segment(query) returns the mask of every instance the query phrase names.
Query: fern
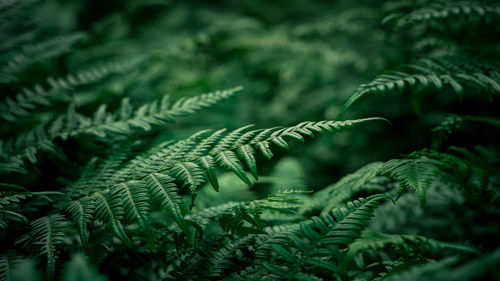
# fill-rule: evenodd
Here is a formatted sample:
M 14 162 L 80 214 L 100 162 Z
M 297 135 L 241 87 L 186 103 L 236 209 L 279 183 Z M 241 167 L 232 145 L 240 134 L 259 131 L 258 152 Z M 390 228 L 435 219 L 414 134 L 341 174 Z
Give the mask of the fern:
M 358 192 L 369 191 L 369 183 L 378 176 L 388 177 L 398 183 L 399 187 L 399 193 L 408 190 L 414 191 L 423 206 L 426 200 L 425 191 L 433 182 L 436 178 L 444 176 L 447 172 L 448 166 L 434 158 L 430 158 L 424 153 L 421 154 L 417 153 L 409 155 L 408 159 L 392 159 L 384 163 L 376 162 L 369 164 L 346 176 L 341 179 L 336 183 L 326 188 L 317 194 L 316 203 L 308 208 L 315 208 L 330 209 Z M 455 171 L 455 167 L 451 169 Z
M 56 261 L 58 257 L 59 247 L 64 242 L 65 232 L 69 232 L 69 222 L 61 215 L 55 214 L 36 219 L 30 223 L 30 230 L 29 234 L 18 241 L 18 243 L 32 243 L 33 246 L 38 246 L 39 254 L 44 256 L 47 266 L 46 264 L 47 280 L 55 280 Z
M 69 215 L 72 219 L 74 224 L 76 225 L 78 230 L 80 234 L 81 241 L 83 246 L 86 247 L 88 246 L 89 237 L 88 226 L 92 221 L 93 217 L 95 208 L 94 203 L 90 200 L 84 198 L 79 200 L 71 202 L 68 206 L 67 210 Z
M 295 190 L 288 190 L 269 197 L 265 199 L 255 200 L 248 202 L 229 202 L 216 206 L 207 208 L 193 213 L 186 216 L 186 219 L 194 222 L 203 229 L 209 224 L 210 220 L 218 220 L 220 225 L 223 230 L 236 235 L 245 235 L 253 233 L 262 233 L 263 229 L 261 218 L 263 211 L 268 210 L 280 211 L 281 212 L 292 210 L 300 206 L 294 202 L 295 200 L 291 198 L 287 198 L 290 194 L 301 193 Z M 245 223 L 250 225 L 245 227 Z
M 0 83 L 5 84 L 14 82 L 18 80 L 16 76 L 32 65 L 46 59 L 58 56 L 69 51 L 71 46 L 80 40 L 85 36 L 81 33 L 68 34 L 70 35 L 59 36 L 34 44 L 30 44 L 23 46 L 22 51 L 10 55 L 8 62 L 4 66 L 0 68 Z
M 93 4 L 83 1 L 61 5 L 32 0 L 0 0 L 0 117 L 4 122 L 0 129 L 0 280 L 381 280 L 493 280 L 497 276 L 500 186 L 497 104 L 500 85 L 498 65 L 498 5 L 490 1 L 388 1 L 369 3 L 357 0 L 336 3 L 296 0 L 287 5 L 262 1 L 206 4 L 140 1 L 110 5 L 95 15 Z M 243 89 L 239 87 L 193 96 L 189 94 L 238 82 L 251 91 L 240 100 L 163 129 L 177 120 L 232 98 Z M 356 118 L 383 111 L 395 126 L 379 126 L 369 121 L 389 121 L 379 117 L 348 120 L 330 120 L 347 112 Z M 364 96 L 387 95 L 383 100 L 365 104 L 358 110 L 353 107 Z M 334 133 L 335 138 L 321 138 L 306 146 L 295 146 L 324 133 Z M 399 102 L 408 98 L 419 114 L 412 114 Z
M 272 262 L 263 261 L 261 265 L 269 273 L 281 278 L 289 278 L 299 272 L 306 273 L 305 268 L 315 269 L 321 272 L 326 269 L 329 274 L 342 274 L 340 269 L 335 264 L 330 262 L 328 256 L 335 259 L 342 257 L 342 251 L 347 245 L 358 237 L 372 215 L 375 208 L 384 200 L 389 197 L 385 195 L 376 195 L 365 199 L 361 198 L 357 201 L 349 202 L 346 208 L 334 209 L 318 217 L 314 217 L 298 224 L 272 234 L 273 238 L 265 236 L 256 243 L 257 251 L 261 252 L 258 256 L 266 259 L 270 257 L 272 252 L 276 253 L 275 257 Z M 284 248 L 286 244 L 288 249 Z
M 121 106 L 115 115 L 111 115 L 106 112 L 106 106 L 102 105 L 91 118 L 82 115 L 75 112 L 74 107 L 70 106 L 66 115 L 62 115 L 57 118 L 48 126 L 41 125 L 14 140 L 7 141 L 2 149 L 4 153 L 5 162 L 16 163 L 7 171 L 25 171 L 21 164 L 24 157 L 33 163 L 36 162 L 36 153 L 40 148 L 56 155 L 61 155 L 54 146 L 52 141 L 58 138 L 66 139 L 82 134 L 94 135 L 101 138 L 109 134 L 116 134 L 129 135 L 140 130 L 147 131 L 152 130 L 152 126 L 160 126 L 173 121 L 173 117 L 179 117 L 194 113 L 196 111 L 213 105 L 221 101 L 229 98 L 242 89 L 238 87 L 232 89 L 210 93 L 187 99 L 180 99 L 170 106 L 167 95 L 160 102 L 156 101 L 133 110 L 127 99 L 122 100 Z
M 366 95 L 382 95 L 396 91 L 403 92 L 408 89 L 416 88 L 419 86 L 425 89 L 432 89 L 441 90 L 448 86 L 462 99 L 465 86 L 470 86 L 481 90 L 492 95 L 497 95 L 500 91 L 500 82 L 498 72 L 498 68 L 477 66 L 471 63 L 466 64 L 463 66 L 452 60 L 423 59 L 413 64 L 404 66 L 402 70 L 407 69 L 412 72 L 399 71 L 383 74 L 370 83 L 360 85 L 345 104 L 340 114 L 343 115 L 353 104 Z
M 261 151 L 264 156 L 271 157 L 270 142 L 282 147 L 288 147 L 284 137 L 292 137 L 296 139 L 304 140 L 303 135 L 315 136 L 313 132 L 317 133 L 338 131 L 358 123 L 380 119 L 378 118 L 368 118 L 359 120 L 332 122 L 334 121 L 305 122 L 292 127 L 257 130 L 245 132 L 240 128 L 222 137 L 218 131 L 207 137 L 214 146 L 212 149 L 200 138 L 200 134 L 196 134 L 189 139 L 167 147 L 152 155 L 147 158 L 139 158 L 141 162 L 146 163 L 141 170 L 135 172 L 135 179 L 118 182 L 110 183 L 110 187 L 84 197 L 95 202 L 96 216 L 109 224 L 115 234 L 125 243 L 130 246 L 130 241 L 125 232 L 121 222 L 125 212 L 120 202 L 123 202 L 123 195 L 129 201 L 128 206 L 136 207 L 129 216 L 133 221 L 144 220 L 148 209 L 147 199 L 158 202 L 162 208 L 172 214 L 178 225 L 185 233 L 189 233 L 188 226 L 183 217 L 180 205 L 182 204 L 175 181 L 179 181 L 184 185 L 192 187 L 194 180 L 193 174 L 197 174 L 196 179 L 200 185 L 205 180 L 204 175 L 215 169 L 215 163 L 231 171 L 240 177 L 244 172 L 234 151 L 245 145 L 251 145 Z M 91 212 L 74 212 L 73 220 L 80 226 L 85 220 L 85 214 Z M 201 167 L 195 164 L 197 159 L 223 159 L 216 162 L 207 162 L 212 166 Z M 187 164 L 177 158 L 187 154 L 198 157 Z M 142 207 L 140 212 L 134 202 L 140 199 Z M 82 241 L 86 239 L 86 230 L 81 231 Z M 182 167 L 187 170 L 186 165 L 190 165 L 190 171 L 178 170 Z M 146 185 L 149 192 L 138 186 L 142 184 Z M 213 139 L 214 134 L 219 137 L 218 141 Z M 132 160 L 134 166 L 142 165 Z M 133 190 L 129 188 L 132 184 L 137 187 Z M 191 151 L 197 151 L 197 155 L 193 155 Z M 117 188 L 124 192 L 114 192 Z M 228 154 L 233 155 L 232 159 L 227 157 Z M 246 183 L 248 178 L 241 179 Z M 201 151 L 199 145 L 204 146 Z M 172 154 L 173 151 L 180 155 Z M 126 165 L 125 170 L 130 169 Z M 191 189 L 192 194 L 196 191 Z
M 180 205 L 183 203 L 182 199 L 178 193 L 178 188 L 177 188 L 173 178 L 167 175 L 159 173 L 153 173 L 146 178 L 145 181 L 150 191 L 152 198 L 159 202 L 160 206 L 164 209 L 172 214 L 175 220 L 179 226 L 183 231 L 188 232 L 187 227 L 182 214 Z
M 95 205 L 95 216 L 99 219 L 106 223 L 107 225 L 113 232 L 123 243 L 129 247 L 132 247 L 132 243 L 130 239 L 125 232 L 124 228 L 121 222 L 125 214 L 121 204 L 120 198 L 115 196 L 109 195 L 108 193 L 104 194 L 100 192 L 98 192 L 89 198 Z M 85 213 L 78 213 L 79 216 L 85 215 Z
M 74 74 L 69 74 L 64 77 L 55 78 L 51 77 L 47 78 L 48 88 L 37 83 L 32 89 L 24 88 L 21 92 L 16 95 L 15 100 L 7 97 L 4 103 L 0 105 L 0 109 L 3 111 L 2 118 L 7 121 L 15 123 L 18 119 L 33 116 L 33 111 L 38 110 L 42 107 L 49 106 L 54 99 L 71 99 L 71 91 L 78 87 L 84 86 L 98 82 L 113 74 L 122 73 L 130 69 L 138 63 L 136 59 L 130 61 L 104 64 L 100 66 L 85 71 L 81 71 Z

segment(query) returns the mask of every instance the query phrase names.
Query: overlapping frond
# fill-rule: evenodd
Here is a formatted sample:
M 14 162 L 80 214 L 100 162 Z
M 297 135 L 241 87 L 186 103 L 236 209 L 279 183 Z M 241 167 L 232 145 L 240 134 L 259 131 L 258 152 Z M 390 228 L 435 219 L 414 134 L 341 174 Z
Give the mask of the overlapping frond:
M 96 217 L 101 219 L 108 224 L 117 236 L 126 243 L 131 243 L 122 226 L 125 215 L 130 222 L 136 222 L 144 227 L 148 218 L 149 202 L 154 201 L 159 203 L 161 207 L 171 214 L 183 232 L 189 233 L 188 226 L 190 220 L 185 220 L 182 209 L 182 200 L 179 194 L 178 184 L 188 187 L 192 193 L 212 175 L 216 179 L 215 173 L 216 165 L 233 172 L 248 184 L 249 182 L 241 162 L 254 155 L 258 149 L 264 156 L 271 157 L 271 142 L 282 148 L 289 148 L 285 137 L 303 140 L 305 135 L 312 137 L 319 133 L 339 131 L 359 123 L 380 119 L 379 117 L 347 121 L 334 121 L 304 122 L 292 127 L 264 129 L 245 131 L 249 126 L 238 129 L 223 136 L 222 131 L 217 131 L 205 137 L 206 132 L 198 133 L 187 139 L 167 146 L 161 149 L 146 153 L 146 157 L 140 156 L 130 161 L 131 165 L 125 165 L 123 169 L 134 176 L 125 181 L 118 177 L 118 182 L 110 182 L 108 187 L 82 198 L 94 201 Z M 272 209 L 280 209 L 281 199 L 271 197 L 263 201 L 252 202 L 247 205 L 238 204 L 222 210 L 220 223 L 223 229 L 235 233 L 244 234 L 262 227 L 258 219 L 259 214 L 263 208 Z M 93 211 L 82 211 L 81 206 L 78 212 L 72 212 L 72 218 L 80 228 L 87 224 L 86 215 Z M 234 153 L 244 146 L 251 147 L 255 150 L 247 150 L 247 155 Z M 80 229 L 82 240 L 86 240 L 86 230 Z M 253 161 L 246 165 L 257 165 Z M 251 227 L 245 226 L 245 222 L 250 223 Z M 186 162 L 187 155 L 190 160 Z M 252 216 L 248 215 L 249 210 Z
M 161 126 L 173 121 L 175 117 L 185 116 L 229 98 L 242 90 L 241 87 L 205 94 L 191 98 L 181 99 L 170 105 L 168 96 L 164 96 L 161 100 L 146 104 L 134 110 L 127 99 L 122 100 L 122 104 L 115 114 L 107 113 L 105 105 L 100 106 L 91 118 L 76 112 L 74 106 L 69 106 L 67 113 L 56 118 L 52 123 L 40 125 L 15 139 L 10 139 L 1 146 L 3 161 L 7 167 L 13 166 L 8 171 L 25 171 L 21 164 L 26 157 L 30 162 L 35 163 L 37 151 L 41 149 L 60 156 L 61 154 L 52 142 L 57 138 L 65 139 L 83 134 L 93 135 L 102 138 L 110 134 L 129 135 L 137 132 L 152 130 L 153 126 Z
M 264 225 L 261 221 L 261 216 L 264 210 L 270 210 L 284 212 L 296 209 L 299 205 L 295 203 L 296 199 L 290 198 L 291 194 L 301 193 L 300 191 L 292 190 L 288 190 L 263 199 L 246 202 L 228 202 L 220 205 L 199 210 L 188 215 L 184 218 L 197 224 L 203 229 L 207 226 L 210 221 L 218 221 L 222 229 L 227 232 L 237 235 L 245 235 L 253 233 L 263 233 Z
M 256 252 L 260 267 L 261 274 L 267 273 L 273 275 L 275 279 L 292 278 L 298 272 L 306 274 L 320 274 L 326 276 L 342 274 L 341 270 L 335 262 L 345 254 L 344 249 L 353 241 L 358 238 L 372 216 L 374 211 L 379 204 L 390 197 L 382 194 L 349 202 L 346 207 L 334 209 L 317 217 L 313 217 L 297 224 L 279 228 L 267 234 L 261 235 L 255 244 Z

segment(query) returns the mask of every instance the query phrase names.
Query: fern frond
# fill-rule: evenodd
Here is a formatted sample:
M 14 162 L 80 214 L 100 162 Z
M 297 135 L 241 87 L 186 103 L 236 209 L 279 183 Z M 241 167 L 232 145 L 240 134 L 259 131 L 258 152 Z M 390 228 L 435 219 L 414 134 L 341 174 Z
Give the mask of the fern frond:
M 423 206 L 426 200 L 425 191 L 432 183 L 439 170 L 441 162 L 431 159 L 420 158 L 422 159 L 396 159 L 386 162 L 380 172 L 381 174 L 389 176 L 399 182 L 402 190 L 413 190 L 416 194 Z
M 120 200 L 124 210 L 125 216 L 128 222 L 137 222 L 144 232 L 148 243 L 152 249 L 155 243 L 153 233 L 150 224 L 150 220 L 149 216 L 150 212 L 150 199 L 147 188 L 142 181 L 130 181 L 114 186 L 111 193 Z
M 271 273 L 284 278 L 289 278 L 299 271 L 305 274 L 327 271 L 328 276 L 343 274 L 339 267 L 330 261 L 339 259 L 343 256 L 348 245 L 359 237 L 373 215 L 374 211 L 381 202 L 389 198 L 389 195 L 381 194 L 359 199 L 348 203 L 346 207 L 332 210 L 317 217 L 313 217 L 300 223 L 276 229 L 258 239 L 255 244 L 257 258 L 261 266 Z
M 104 110 L 97 111 L 93 119 L 86 122 L 86 126 L 81 127 L 69 133 L 69 135 L 76 135 L 82 133 L 93 134 L 102 137 L 106 136 L 106 133 L 132 134 L 140 129 L 147 131 L 151 130 L 152 126 L 160 126 L 172 121 L 176 117 L 182 117 L 193 113 L 199 110 L 210 107 L 222 101 L 229 99 L 242 90 L 242 87 L 235 87 L 235 88 L 203 94 L 189 98 L 181 98 L 171 105 L 169 102 L 169 96 L 164 96 L 161 101 L 156 101 L 141 106 L 137 110 L 133 111 L 127 99 L 124 99 L 119 110 L 120 116 L 116 118 L 112 116 L 107 116 Z
M 160 173 L 153 173 L 146 178 L 145 181 L 150 193 L 153 200 L 159 203 L 162 208 L 168 212 L 171 213 L 177 223 L 182 230 L 187 233 L 188 232 L 188 228 L 181 211 L 181 207 L 180 207 L 183 203 L 182 199 L 178 193 L 178 189 L 175 183 L 174 184 L 175 179 L 167 175 Z
M 237 154 L 235 152 L 241 147 L 247 145 L 252 146 L 255 151 L 261 151 L 265 156 L 272 157 L 271 143 L 284 148 L 289 147 L 284 138 L 304 139 L 303 135 L 313 136 L 317 133 L 323 133 L 328 132 L 332 133 L 343 130 L 357 124 L 375 120 L 385 120 L 380 118 L 369 118 L 347 121 L 334 121 L 304 122 L 292 127 L 282 128 L 261 129 L 244 132 L 237 130 L 237 137 L 233 139 L 233 135 L 229 134 L 232 140 L 223 137 L 222 131 L 217 131 L 208 136 L 206 131 L 200 132 L 187 139 L 167 146 L 153 153 L 146 153 L 146 156 L 139 156 L 123 169 L 128 174 L 132 174 L 135 179 L 143 179 L 154 173 L 168 173 L 175 176 L 172 171 L 175 167 L 179 175 L 184 175 L 177 179 L 190 186 L 189 181 L 200 184 L 197 176 L 196 181 L 187 174 L 179 173 L 184 170 L 176 167 L 180 164 L 187 165 L 198 173 L 198 167 L 203 168 L 208 175 L 215 175 L 215 165 L 218 164 L 241 177 L 246 177 L 245 182 L 249 183 L 246 176 L 241 176 L 244 172 Z M 220 151 L 220 147 L 227 147 L 227 150 Z M 184 161 L 188 155 L 191 161 Z M 213 145 L 218 149 L 212 149 Z M 242 155 L 243 161 L 246 156 Z M 187 164 L 193 163 L 198 165 Z
M 120 198 L 108 193 L 104 194 L 100 192 L 96 192 L 90 199 L 95 205 L 95 217 L 101 220 L 108 225 L 116 236 L 128 247 L 132 247 L 132 243 L 130 239 L 125 232 L 125 231 L 121 222 L 123 220 L 125 213 Z
M 314 195 L 313 205 L 307 207 L 320 207 L 324 210 L 330 210 L 359 191 L 371 180 L 378 175 L 384 163 L 378 162 L 374 162 L 362 167 L 356 171 L 343 177 L 336 183 L 325 188 Z
M 204 229 L 210 221 L 218 220 L 219 223 L 224 231 L 230 232 L 236 235 L 244 235 L 252 233 L 262 233 L 263 227 L 260 217 L 264 210 L 282 211 L 286 211 L 298 208 L 293 199 L 287 196 L 298 192 L 294 190 L 290 190 L 282 193 L 270 196 L 264 199 L 254 200 L 246 202 L 227 202 L 221 205 L 211 207 L 195 211 L 184 218 L 195 223 Z
M 445 59 L 422 59 L 413 64 L 403 66 L 401 71 L 390 72 L 380 75 L 370 83 L 360 85 L 342 108 L 340 115 L 341 116 L 355 103 L 364 96 L 369 95 L 382 95 L 396 91 L 401 92 L 411 88 L 421 87 L 425 89 L 436 89 L 440 90 L 447 86 L 455 92 L 461 99 L 466 85 L 494 95 L 500 94 L 500 82 L 498 72 L 498 68 L 491 66 L 476 66 L 472 60 L 462 61 L 456 61 L 452 58 Z
M 76 33 L 72 34 L 59 36 L 42 41 L 37 43 L 25 45 L 20 52 L 12 54 L 10 59 L 5 66 L 0 68 L 0 83 L 2 84 L 11 83 L 17 81 L 16 75 L 24 71 L 29 67 L 34 64 L 47 59 L 58 56 L 70 50 L 72 45 L 73 45 L 80 40 L 85 37 L 83 33 Z
M 39 254 L 44 256 L 47 263 L 46 267 L 47 277 L 48 280 L 55 280 L 55 275 L 56 260 L 58 259 L 59 251 L 58 247 L 63 243 L 70 226 L 69 222 L 65 218 L 65 217 L 59 214 L 54 214 L 48 216 L 42 217 L 31 222 L 30 225 L 30 231 L 26 239 L 28 243 L 32 243 L 33 246 L 36 247 Z M 24 242 L 23 240 L 18 242 Z
M 323 214 L 317 218 L 320 220 L 313 219 L 301 227 L 302 233 L 321 248 L 312 251 L 313 254 L 324 255 L 328 252 L 327 248 L 334 246 L 336 249 L 345 247 L 360 236 L 362 230 L 366 227 L 368 222 L 373 215 L 374 210 L 379 206 L 381 202 L 390 198 L 388 195 L 384 194 L 370 196 L 365 199 L 363 198 L 347 203 L 346 208 L 334 209 L 331 212 Z M 313 230 L 313 228 L 319 229 L 319 232 Z M 319 238 L 321 240 L 315 240 Z
M 391 197 L 385 195 L 376 195 L 360 199 L 348 203 L 346 207 L 334 209 L 327 213 L 322 214 L 318 217 L 314 217 L 298 224 L 299 226 L 289 238 L 293 246 L 302 250 L 309 249 L 307 254 L 312 256 L 337 255 L 341 253 L 335 252 L 345 247 L 360 235 L 362 230 L 367 226 L 367 223 L 371 218 L 376 207 L 383 201 Z M 304 244 L 301 238 L 307 238 L 311 245 Z M 326 250 L 330 247 L 334 247 L 335 249 Z
M 149 159 L 143 159 L 148 165 L 141 165 L 146 168 L 153 167 L 153 169 L 159 168 L 163 172 L 172 170 L 177 164 L 183 162 L 176 159 L 186 155 L 190 155 L 193 162 L 204 169 L 206 174 L 213 174 L 216 164 L 234 173 L 242 179 L 247 184 L 250 182 L 240 163 L 240 159 L 244 161 L 249 158 L 251 153 L 257 153 L 254 151 L 259 151 L 268 158 L 272 157 L 271 143 L 283 148 L 289 148 L 285 138 L 292 138 L 304 141 L 304 135 L 312 137 L 320 133 L 340 131 L 356 124 L 374 120 L 383 120 L 379 118 L 369 118 L 349 121 L 334 121 L 304 122 L 292 127 L 284 128 L 277 127 L 268 129 L 261 129 L 244 132 L 241 130 L 237 130 L 223 137 L 220 130 L 207 137 L 215 146 L 212 150 L 205 141 L 196 140 L 193 136 L 190 142 L 178 143 L 178 148 L 174 149 L 179 152 L 173 158 L 171 150 L 165 150 L 170 154 L 162 153 L 151 155 Z M 244 146 L 251 146 L 253 150 L 247 149 L 245 154 L 234 152 Z M 144 177 L 152 171 L 149 169 L 143 169 Z M 254 170 L 256 168 L 251 160 L 247 165 L 252 165 Z M 191 151 L 196 151 L 196 157 Z M 203 139 L 203 136 L 197 135 L 198 137 Z M 199 149 L 201 145 L 204 149 Z M 162 170 L 161 165 L 165 166 Z
M 125 161 L 130 156 L 132 147 L 133 147 L 135 143 L 122 145 L 119 149 L 114 150 L 107 158 L 102 160 L 95 158 L 88 162 L 79 179 L 66 188 L 66 193 L 72 198 L 77 197 L 97 191 L 110 185 L 114 182 L 126 180 L 125 176 L 117 172 Z
M 37 84 L 31 89 L 23 88 L 21 92 L 16 95 L 14 99 L 7 97 L 4 103 L 0 104 L 1 115 L 4 120 L 11 122 L 15 122 L 21 118 L 32 116 L 34 111 L 39 111 L 41 107 L 48 107 L 54 99 L 71 99 L 71 91 L 78 87 L 90 85 L 100 81 L 114 74 L 123 73 L 137 65 L 139 60 L 134 60 L 119 62 L 113 62 L 109 63 L 83 71 L 78 72 L 74 74 L 69 74 L 64 77 L 55 78 L 51 77 L 47 78 L 48 87 Z
M 425 191 L 433 182 L 436 178 L 445 176 L 447 172 L 446 169 L 451 169 L 455 170 L 455 166 L 449 167 L 441 161 L 425 153 L 418 152 L 408 155 L 407 159 L 393 159 L 386 162 L 374 162 L 362 167 L 353 173 L 345 176 L 336 183 L 318 192 L 314 197 L 314 201 L 301 210 L 301 214 L 312 209 L 318 209 L 329 210 L 352 196 L 357 192 L 364 191 L 369 191 L 373 187 L 368 184 L 379 177 L 383 181 L 386 176 L 400 185 L 400 192 L 408 190 L 414 191 L 423 206 L 426 200 Z M 382 185 L 382 192 L 390 187 L 387 182 L 383 182 Z M 380 186 L 371 190 L 380 193 Z
M 67 211 L 74 225 L 76 225 L 78 230 L 80 234 L 80 238 L 83 246 L 86 248 L 88 245 L 89 238 L 88 225 L 91 224 L 94 214 L 95 210 L 95 206 L 93 201 L 88 198 L 84 197 L 79 200 L 72 201 L 67 207 Z
M 229 243 L 208 257 L 206 266 L 207 270 L 203 272 L 205 277 L 212 278 L 223 278 L 225 270 L 231 269 L 232 265 L 233 266 L 238 264 L 231 260 L 236 256 L 238 250 L 248 248 L 255 239 L 251 236 L 247 236 L 234 241 Z

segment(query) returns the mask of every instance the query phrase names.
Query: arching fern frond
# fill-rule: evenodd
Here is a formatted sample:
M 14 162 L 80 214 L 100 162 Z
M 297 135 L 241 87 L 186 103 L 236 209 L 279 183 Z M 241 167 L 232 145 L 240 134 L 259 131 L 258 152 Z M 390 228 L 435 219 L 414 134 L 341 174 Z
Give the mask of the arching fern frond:
M 402 66 L 402 70 L 379 75 L 376 79 L 369 83 L 360 85 L 345 104 L 340 114 L 341 117 L 353 104 L 366 95 L 382 95 L 393 92 L 402 92 L 408 89 L 413 89 L 419 87 L 423 89 L 436 89 L 440 90 L 447 87 L 455 92 L 461 99 L 463 94 L 465 86 L 476 88 L 492 95 L 498 95 L 500 92 L 500 77 L 498 68 L 494 66 L 478 64 L 471 60 L 466 60 L 460 59 L 448 58 L 446 59 L 422 59 L 412 64 Z
M 391 197 L 385 194 L 379 194 L 349 202 L 347 203 L 345 208 L 340 208 L 334 209 L 327 213 L 320 215 L 317 219 L 313 218 L 309 221 L 301 224 L 301 233 L 316 244 L 316 247 L 321 247 L 310 252 L 313 255 L 323 256 L 328 255 L 328 251 L 335 249 L 331 254 L 338 255 L 335 251 L 345 247 L 360 236 L 362 231 L 367 225 L 372 216 L 374 211 L 380 204 L 383 200 L 391 199 Z
M 442 177 L 446 175 L 448 166 L 444 163 L 429 155 L 422 153 L 416 152 L 403 159 L 392 159 L 386 162 L 374 162 L 362 167 L 353 173 L 342 178 L 336 183 L 328 187 L 317 193 L 314 197 L 314 202 L 300 211 L 303 213 L 315 209 L 329 210 L 352 196 L 357 192 L 369 192 L 371 187 L 369 183 L 379 177 L 387 177 L 395 181 L 400 187 L 399 193 L 408 190 L 414 191 L 423 206 L 426 200 L 425 191 L 437 177 Z M 385 181 L 382 185 L 387 186 L 383 189 L 379 190 L 380 186 L 372 190 L 378 193 L 390 188 L 389 184 Z
M 132 174 L 135 179 L 147 178 L 150 174 L 160 172 L 169 174 L 188 186 L 204 183 L 199 176 L 200 171 L 210 179 L 212 183 L 216 181 L 215 172 L 216 165 L 234 173 L 248 184 L 249 180 L 240 161 L 245 162 L 250 169 L 256 169 L 256 162 L 247 160 L 259 150 L 267 159 L 272 157 L 271 143 L 283 148 L 289 148 L 285 138 L 291 138 L 304 141 L 304 136 L 314 137 L 316 134 L 328 132 L 332 133 L 344 130 L 356 124 L 377 120 L 386 120 L 382 118 L 368 118 L 359 120 L 337 121 L 303 122 L 295 126 L 287 127 L 277 127 L 266 129 L 260 129 L 248 131 L 243 131 L 249 127 L 247 125 L 224 136 L 222 129 L 209 135 L 207 130 L 200 132 L 187 139 L 167 146 L 153 153 L 148 153 L 144 156 L 139 156 L 123 168 L 128 174 Z M 237 153 L 243 146 L 247 147 L 246 153 Z M 184 165 L 184 168 L 180 167 L 180 163 Z M 197 175 L 195 180 L 193 174 Z M 214 188 L 217 190 L 217 183 Z
M 33 112 L 40 111 L 40 108 L 49 106 L 54 99 L 71 99 L 71 91 L 78 87 L 85 86 L 98 82 L 114 74 L 122 73 L 134 67 L 140 60 L 135 59 L 129 61 L 109 63 L 73 74 L 69 74 L 64 77 L 55 78 L 51 77 L 47 78 L 48 87 L 37 84 L 31 89 L 23 88 L 21 92 L 16 95 L 14 100 L 8 96 L 0 106 L 1 116 L 4 120 L 11 122 L 15 122 L 21 118 L 25 118 L 33 115 Z

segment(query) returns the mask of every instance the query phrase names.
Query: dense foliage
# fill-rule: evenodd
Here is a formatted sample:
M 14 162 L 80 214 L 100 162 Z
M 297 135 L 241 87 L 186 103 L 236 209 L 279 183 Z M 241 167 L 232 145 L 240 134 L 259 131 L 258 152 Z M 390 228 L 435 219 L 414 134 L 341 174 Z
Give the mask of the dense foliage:
M 0 280 L 461 280 L 500 280 L 500 119 L 498 113 L 500 89 L 500 6 L 497 1 L 361 0 L 327 1 L 286 0 L 196 1 L 118 1 L 0 0 L 0 213 Z

